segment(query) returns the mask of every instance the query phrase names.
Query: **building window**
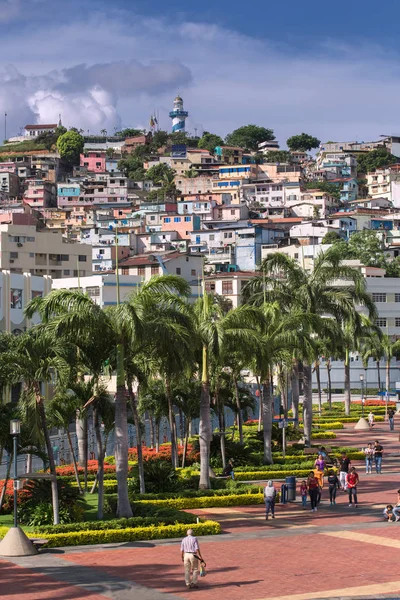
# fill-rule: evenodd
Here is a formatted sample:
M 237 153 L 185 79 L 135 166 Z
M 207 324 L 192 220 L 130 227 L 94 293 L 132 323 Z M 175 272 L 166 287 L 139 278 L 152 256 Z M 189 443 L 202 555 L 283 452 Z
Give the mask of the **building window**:
M 159 266 L 152 266 L 151 269 L 151 273 L 152 277 L 154 275 L 158 275 L 159 273 Z
M 207 282 L 205 284 L 205 288 L 206 292 L 211 293 L 215 292 L 215 283 Z
M 212 233 L 209 237 L 209 241 L 214 241 L 215 239 L 215 235 L 213 234 Z
M 14 309 L 22 309 L 22 298 L 23 290 L 21 289 L 15 289 L 15 288 L 10 290 L 10 300 L 11 308 Z
M 400 293 L 396 293 L 395 296 L 395 302 L 400 302 Z
M 375 320 L 375 325 L 382 328 L 387 326 L 387 319 L 385 318 L 379 318 Z
M 81 262 L 86 262 L 87 260 L 87 259 L 86 255 L 79 255 L 78 257 L 78 261 Z
M 89 297 L 99 297 L 100 295 L 100 288 L 101 287 L 97 286 L 86 287 L 86 293 L 87 293 Z
M 67 269 L 63 271 L 64 275 L 68 276 L 70 275 L 70 271 L 71 270 Z
M 150 220 L 153 221 L 155 220 L 155 216 L 153 214 L 151 217 L 150 215 Z
M 129 275 L 129 268 L 122 268 L 122 274 L 125 275 Z
M 37 297 L 43 297 L 43 292 L 39 291 L 32 291 L 31 294 L 31 298 L 33 299 Z
M 170 223 L 171 222 L 171 218 L 167 217 L 164 219 L 165 224 L 166 223 Z
M 181 222 L 181 218 L 179 217 L 174 217 L 174 222 L 177 223 Z
M 395 325 L 396 327 L 400 327 L 400 317 L 396 317 L 395 320 Z
M 145 275 L 145 267 L 138 267 L 138 275 L 144 277 Z
M 187 216 L 185 218 L 184 216 L 184 220 L 185 222 L 189 222 L 191 221 L 191 217 Z
M 233 294 L 233 288 L 232 281 L 223 281 L 222 284 L 222 294 L 225 295 Z
M 18 252 L 10 252 L 10 259 L 18 259 Z
M 176 273 L 177 275 L 181 275 L 181 268 L 179 267 L 176 268 Z
M 191 269 L 191 276 L 194 276 L 195 278 L 196 274 L 196 270 L 195 269 Z
M 386 303 L 386 293 L 372 293 L 372 298 L 373 302 L 380 303 Z
M 61 257 L 61 261 L 69 261 L 69 255 L 62 254 Z

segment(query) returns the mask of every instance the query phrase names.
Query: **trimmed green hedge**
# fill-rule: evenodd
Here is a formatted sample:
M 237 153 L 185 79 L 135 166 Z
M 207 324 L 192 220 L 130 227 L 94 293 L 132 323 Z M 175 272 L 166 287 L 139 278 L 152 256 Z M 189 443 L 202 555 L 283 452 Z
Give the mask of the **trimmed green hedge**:
M 276 479 L 283 479 L 290 476 L 303 477 L 307 476 L 312 469 L 312 467 L 309 468 L 296 470 L 285 471 L 283 470 L 269 470 L 250 472 L 245 472 L 235 473 L 235 479 L 239 481 L 263 480 Z
M 221 496 L 193 498 L 180 498 L 161 500 L 142 500 L 137 503 L 141 504 L 152 504 L 156 506 L 165 506 L 178 509 L 179 510 L 197 508 L 222 507 L 229 506 L 242 506 L 263 503 L 263 494 L 261 491 L 256 494 L 239 494 L 241 495 L 232 494 L 228 496 Z
M 187 524 L 176 524 L 172 525 L 128 528 L 123 529 L 95 530 L 72 532 L 49 534 L 39 533 L 35 536 L 49 540 L 44 546 L 50 548 L 57 547 L 126 542 L 156 539 L 178 538 L 186 536 Z M 196 535 L 213 535 L 221 533 L 221 527 L 219 523 L 215 521 L 205 521 L 204 523 L 194 524 L 191 527 Z
M 320 432 L 316 431 L 312 431 L 312 440 L 319 439 L 334 439 L 337 437 L 336 434 L 332 431 L 326 431 Z

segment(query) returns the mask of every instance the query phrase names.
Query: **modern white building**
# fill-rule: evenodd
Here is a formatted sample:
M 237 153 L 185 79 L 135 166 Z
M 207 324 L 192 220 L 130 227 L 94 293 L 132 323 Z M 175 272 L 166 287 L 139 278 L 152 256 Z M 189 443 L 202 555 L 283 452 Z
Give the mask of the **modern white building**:
M 44 296 L 50 292 L 52 282 L 51 277 L 46 275 L 42 277 L 33 275 L 29 273 L 12 273 L 8 270 L 2 270 L 0 273 L 0 331 L 5 332 L 10 332 L 16 335 L 19 335 L 33 324 L 37 324 L 39 321 L 37 314 L 30 320 L 24 316 L 24 310 L 26 305 L 34 298 L 38 296 Z

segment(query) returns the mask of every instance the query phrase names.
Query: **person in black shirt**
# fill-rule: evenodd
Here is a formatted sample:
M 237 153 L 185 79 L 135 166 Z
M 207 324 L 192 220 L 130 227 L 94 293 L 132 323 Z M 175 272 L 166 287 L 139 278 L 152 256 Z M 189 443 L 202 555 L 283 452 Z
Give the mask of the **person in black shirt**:
M 382 466 L 383 448 L 381 444 L 380 444 L 378 440 L 376 440 L 374 446 L 374 458 L 376 471 L 377 475 L 382 473 Z
M 347 457 L 345 453 L 343 453 L 341 458 L 340 461 L 340 471 L 339 476 L 340 482 L 340 486 L 343 491 L 347 491 L 346 476 L 349 471 L 349 468 L 351 464 L 351 460 Z
M 328 476 L 329 494 L 330 500 L 330 504 L 332 507 L 332 504 L 336 504 L 336 497 L 337 489 L 340 488 L 340 483 L 338 478 L 336 474 L 333 470 L 330 470 Z
M 393 409 L 391 407 L 388 412 L 388 416 L 390 429 L 392 432 L 394 429 L 394 419 L 395 413 Z

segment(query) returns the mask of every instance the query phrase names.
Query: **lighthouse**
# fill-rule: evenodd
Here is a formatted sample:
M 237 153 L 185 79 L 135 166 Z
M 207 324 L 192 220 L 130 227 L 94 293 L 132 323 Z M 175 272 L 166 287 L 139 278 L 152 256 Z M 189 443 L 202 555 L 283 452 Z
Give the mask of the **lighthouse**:
M 170 111 L 169 116 L 172 120 L 172 132 L 185 132 L 185 121 L 188 116 L 188 112 L 183 109 L 183 99 L 178 95 L 174 101 L 174 107 L 172 111 Z

